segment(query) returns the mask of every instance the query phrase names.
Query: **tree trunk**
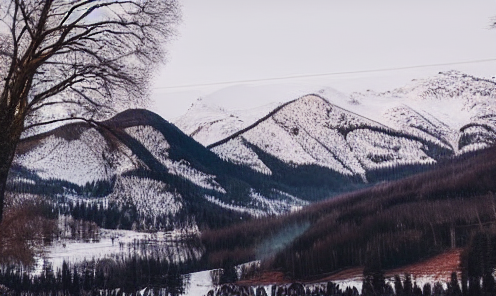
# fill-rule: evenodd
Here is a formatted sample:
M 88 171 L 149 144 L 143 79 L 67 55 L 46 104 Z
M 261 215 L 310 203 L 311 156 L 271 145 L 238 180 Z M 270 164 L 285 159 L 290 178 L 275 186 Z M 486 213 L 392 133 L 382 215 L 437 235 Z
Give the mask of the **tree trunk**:
M 2 220 L 5 200 L 5 196 L 6 186 L 8 175 L 12 161 L 12 157 L 10 157 L 11 152 L 9 147 L 4 147 L 7 146 L 2 144 L 0 144 L 0 223 Z
M 11 120 L 12 117 L 1 114 L 0 119 L 0 222 L 2 221 L 5 201 L 5 194 L 8 176 L 9 172 L 15 153 L 16 148 L 20 138 L 23 128 L 23 122 L 15 119 Z
M 3 166 L 3 164 L 0 170 L 0 223 L 2 222 L 4 205 L 5 193 L 6 189 L 6 185 L 8 174 L 8 168 L 6 171 Z

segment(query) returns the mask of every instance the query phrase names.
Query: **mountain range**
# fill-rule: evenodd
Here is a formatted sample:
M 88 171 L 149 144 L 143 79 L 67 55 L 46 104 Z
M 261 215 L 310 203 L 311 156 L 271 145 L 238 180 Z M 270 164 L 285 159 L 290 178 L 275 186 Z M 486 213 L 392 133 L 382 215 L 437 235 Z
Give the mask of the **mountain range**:
M 137 213 L 135 226 L 141 228 L 171 228 L 186 224 L 215 227 L 254 216 L 275 215 L 295 210 L 313 201 L 428 169 L 439 161 L 492 145 L 496 139 L 496 81 L 448 71 L 427 79 L 414 81 L 408 86 L 383 93 L 369 92 L 346 95 L 325 87 L 288 102 L 267 105 L 247 111 L 239 110 L 235 112 L 209 103 L 209 97 L 199 101 L 173 125 L 151 111 L 141 109 L 127 110 L 106 121 L 93 125 L 86 123 L 71 123 L 41 134 L 24 138 L 19 145 L 10 180 L 10 190 L 27 193 L 41 192 L 39 188 L 62 187 L 58 190 L 47 190 L 68 200 L 104 201 L 103 205 L 110 203 L 122 208 L 131 208 Z

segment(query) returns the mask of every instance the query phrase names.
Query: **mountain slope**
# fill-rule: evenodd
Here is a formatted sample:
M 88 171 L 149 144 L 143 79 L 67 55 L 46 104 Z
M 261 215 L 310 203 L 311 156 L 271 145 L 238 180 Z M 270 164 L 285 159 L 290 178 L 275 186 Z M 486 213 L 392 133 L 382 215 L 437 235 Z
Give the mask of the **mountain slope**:
M 125 208 L 129 207 L 137 213 L 137 222 L 141 228 L 151 227 L 170 228 L 175 224 L 200 222 L 204 225 L 213 227 L 252 216 L 283 213 L 308 203 L 282 190 L 280 185 L 249 169 L 224 161 L 212 152 L 154 113 L 144 110 L 127 110 L 106 121 L 94 126 L 84 123 L 72 123 L 43 134 L 24 139 L 19 147 L 15 162 L 17 166 L 34 173 L 40 186 L 42 182 L 49 183 L 53 180 L 62 180 L 72 184 L 65 187 L 65 192 L 57 195 L 79 199 L 83 194 L 83 188 L 94 186 L 95 182 L 104 182 L 109 188 L 104 200 Z M 23 176 L 18 175 L 12 182 L 22 183 Z M 23 183 L 33 182 L 31 178 Z
M 449 71 L 428 79 L 415 81 L 409 85 L 389 92 L 381 93 L 369 92 L 365 94 L 352 94 L 353 99 L 362 110 L 366 109 L 370 110 L 367 114 L 372 117 L 380 117 L 383 123 L 393 128 L 424 137 L 433 137 L 451 147 L 455 153 L 462 153 L 474 149 L 478 149 L 494 142 L 494 128 L 496 112 L 496 80 L 480 78 L 453 71 Z M 381 113 L 374 107 L 379 102 L 391 102 Z
M 247 127 L 266 115 L 283 103 L 310 93 L 316 93 L 320 90 L 326 92 L 326 95 L 339 96 L 344 97 L 346 96 L 331 89 L 325 89 L 321 85 L 290 83 L 285 84 L 253 85 L 236 85 L 225 88 L 197 100 L 184 115 L 177 119 L 174 124 L 187 134 L 199 142 L 206 146 L 221 140 L 229 136 L 238 131 Z
M 206 146 L 225 138 L 257 121 L 261 117 L 268 113 L 278 105 L 277 103 L 270 104 L 252 109 L 240 111 L 229 111 L 212 104 L 205 103 L 200 99 L 194 103 L 187 113 L 178 119 L 174 124 L 178 126 L 184 133 L 192 137 L 199 142 Z
M 257 147 L 259 151 L 270 155 L 284 162 L 295 166 L 304 165 L 314 165 L 330 169 L 343 175 L 366 177 L 366 172 L 385 167 L 389 167 L 413 163 L 426 165 L 432 163 L 440 157 L 451 155 L 451 151 L 444 145 L 431 140 L 396 131 L 383 125 L 336 106 L 319 96 L 315 95 L 309 95 L 288 103 L 277 109 L 268 116 L 254 125 L 208 147 L 222 157 L 238 163 L 242 163 L 267 174 L 272 174 L 271 165 L 263 162 L 252 147 Z
M 421 167 L 434 163 L 443 158 L 486 147 L 495 142 L 496 92 L 496 81 L 474 77 L 457 72 L 451 71 L 423 80 L 413 81 L 411 85 L 383 93 L 368 91 L 364 93 L 354 93 L 348 96 L 329 88 L 323 87 L 313 94 L 281 105 L 268 114 L 252 124 L 239 120 L 235 122 L 236 116 L 228 117 L 226 111 L 219 107 L 213 107 L 203 100 L 199 106 L 193 106 L 183 118 L 194 118 L 197 113 L 201 124 L 189 121 L 188 130 L 199 130 L 201 134 L 191 133 L 192 137 L 206 144 L 214 152 L 225 159 L 248 166 L 259 172 L 269 175 L 273 173 L 271 168 L 252 147 L 289 165 L 314 165 L 330 169 L 342 175 L 376 179 L 375 175 L 389 168 L 398 166 Z M 210 120 L 203 115 L 206 109 L 212 118 L 225 116 L 219 120 Z M 270 94 L 257 93 L 262 97 L 270 98 Z M 221 139 L 221 135 L 232 134 Z M 179 124 L 183 129 L 185 124 Z
M 223 229 L 203 232 L 202 236 L 212 268 L 218 267 L 229 257 L 235 263 L 267 259 L 267 266 L 300 280 L 338 271 L 344 268 L 359 267 L 387 269 L 414 263 L 454 248 L 463 248 L 473 244 L 476 233 L 495 233 L 496 217 L 494 212 L 496 183 L 496 146 L 465 154 L 461 157 L 438 164 L 431 171 L 392 182 L 385 182 L 331 199 L 315 203 L 290 215 L 250 221 Z M 270 249 L 271 253 L 260 253 L 267 243 L 277 246 Z M 237 233 L 247 234 L 237 240 L 226 241 Z M 235 254 L 228 250 L 237 250 Z

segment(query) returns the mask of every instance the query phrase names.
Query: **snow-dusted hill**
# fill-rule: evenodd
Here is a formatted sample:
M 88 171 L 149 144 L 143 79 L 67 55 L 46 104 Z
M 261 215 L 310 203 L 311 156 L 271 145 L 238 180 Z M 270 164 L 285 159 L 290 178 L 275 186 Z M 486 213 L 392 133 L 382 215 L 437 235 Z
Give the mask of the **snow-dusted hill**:
M 494 142 L 495 136 L 494 130 L 496 111 L 496 80 L 480 78 L 468 75 L 455 71 L 441 73 L 431 78 L 414 81 L 409 85 L 389 92 L 381 93 L 369 92 L 365 94 L 351 94 L 352 100 L 357 103 L 356 112 L 373 119 L 380 121 L 393 128 L 424 137 L 433 137 L 447 145 L 455 153 L 460 153 L 470 150 L 484 147 Z
M 303 84 L 275 84 L 273 85 L 259 85 L 255 86 L 243 85 L 238 85 L 225 88 L 197 100 L 184 115 L 175 120 L 174 124 L 179 127 L 182 131 L 196 140 L 206 146 L 221 140 L 244 128 L 252 124 L 269 113 L 284 102 L 304 95 L 310 93 L 314 93 L 323 88 L 321 85 Z
M 267 114 L 279 105 L 278 103 L 272 103 L 259 107 L 247 110 L 237 111 L 233 110 L 229 111 L 215 105 L 206 103 L 200 98 L 192 106 L 187 113 L 178 119 L 174 124 L 178 126 L 181 130 L 199 142 L 206 146 L 223 139 L 244 128 L 252 124 Z
M 234 162 L 251 166 L 255 170 L 271 175 L 271 166 L 263 161 L 260 156 L 260 152 L 270 155 L 284 162 L 295 166 L 312 165 L 323 167 L 342 174 L 351 176 L 357 175 L 366 180 L 366 171 L 372 170 L 384 167 L 414 163 L 419 164 L 430 164 L 439 156 L 435 151 L 449 152 L 443 147 L 434 141 L 414 137 L 391 129 L 386 126 L 336 106 L 316 95 L 307 95 L 276 110 L 263 120 L 242 132 L 209 146 L 217 154 Z
M 72 123 L 41 135 L 24 139 L 19 147 L 15 162 L 17 167 L 21 167 L 35 173 L 37 185 L 50 180 L 62 180 L 72 183 L 66 189 L 66 195 L 73 197 L 77 195 L 78 189 L 98 181 L 103 181 L 112 186 L 104 200 L 131 208 L 137 212 L 142 227 L 147 227 L 151 224 L 157 227 L 170 228 L 177 224 L 194 223 L 199 218 L 204 225 L 217 225 L 245 217 L 284 213 L 308 203 L 281 190 L 276 182 L 265 180 L 263 175 L 223 160 L 200 144 L 154 113 L 144 110 L 128 110 L 101 124 L 97 128 L 81 123 Z M 23 177 L 28 182 L 34 182 L 18 174 L 13 183 L 18 184 Z
M 12 175 L 10 188 L 39 193 L 45 191 L 71 198 L 96 198 L 136 212 L 141 227 L 155 226 L 161 228 L 200 223 L 210 227 L 220 226 L 245 217 L 284 213 L 306 205 L 308 201 L 322 199 L 372 183 L 393 179 L 424 170 L 441 159 L 488 146 L 496 141 L 496 81 L 473 77 L 456 72 L 446 72 L 432 78 L 412 82 L 409 86 L 383 93 L 369 92 L 346 95 L 329 88 L 308 86 L 280 91 L 279 86 L 259 89 L 258 93 L 246 87 L 240 97 L 247 98 L 265 93 L 275 100 L 270 104 L 242 111 L 218 107 L 241 89 L 232 88 L 197 102 L 177 123 L 182 130 L 147 110 L 128 110 L 94 126 L 83 123 L 72 123 L 39 135 L 25 138 L 19 146 Z M 298 95 L 298 99 L 282 103 L 284 97 Z
M 189 122 L 188 131 L 199 130 L 208 125 L 209 129 L 200 136 L 193 132 L 189 133 L 192 137 L 205 144 L 216 154 L 235 163 L 247 165 L 255 170 L 269 175 L 273 173 L 271 167 L 260 156 L 265 154 L 292 165 L 314 165 L 327 168 L 344 175 L 366 177 L 367 172 L 400 165 L 425 165 L 434 163 L 440 158 L 486 147 L 496 140 L 496 81 L 474 77 L 457 72 L 451 71 L 427 79 L 415 81 L 405 87 L 383 93 L 368 92 L 345 95 L 327 87 L 322 87 L 312 93 L 278 107 L 267 116 L 259 112 L 259 120 L 252 123 L 241 121 L 237 124 L 226 124 L 227 112 L 218 107 L 208 109 L 216 100 L 211 98 L 191 108 L 187 114 L 178 121 L 178 126 L 184 129 L 184 122 Z M 223 122 L 210 119 L 202 115 L 206 109 L 211 119 L 224 114 Z M 266 99 L 276 92 L 272 88 Z M 198 117 L 198 121 L 184 120 Z M 231 135 L 220 140 L 220 135 L 227 135 Z M 262 98 L 264 93 L 258 92 Z

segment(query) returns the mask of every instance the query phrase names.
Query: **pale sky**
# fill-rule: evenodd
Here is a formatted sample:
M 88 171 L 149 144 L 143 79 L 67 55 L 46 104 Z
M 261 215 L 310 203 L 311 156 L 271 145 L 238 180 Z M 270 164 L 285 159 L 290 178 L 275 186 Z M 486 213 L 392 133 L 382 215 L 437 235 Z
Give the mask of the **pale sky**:
M 196 98 L 222 88 L 235 84 L 285 83 L 302 82 L 325 84 L 343 92 L 360 91 L 371 88 L 381 90 L 402 86 L 412 79 L 431 76 L 442 70 L 455 69 L 477 76 L 496 76 L 496 61 L 490 61 L 374 72 L 365 71 L 467 62 L 496 59 L 496 29 L 488 29 L 496 13 L 496 1 L 491 0 L 276 0 L 182 0 L 183 21 L 178 29 L 179 35 L 176 40 L 167 45 L 168 62 L 160 71 L 154 81 L 152 98 L 155 103 L 151 109 L 170 121 L 184 113 Z M 350 72 L 356 73 L 276 80 L 269 79 L 309 75 Z

